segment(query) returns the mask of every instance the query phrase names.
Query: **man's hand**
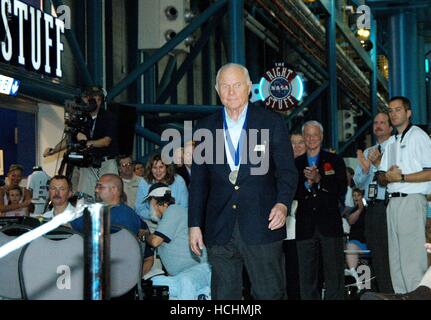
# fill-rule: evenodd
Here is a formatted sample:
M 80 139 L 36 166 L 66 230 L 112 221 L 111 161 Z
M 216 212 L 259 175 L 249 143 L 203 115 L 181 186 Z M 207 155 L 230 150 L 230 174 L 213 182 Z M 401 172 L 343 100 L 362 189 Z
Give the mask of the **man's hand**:
M 54 154 L 53 150 L 55 149 L 49 147 L 48 149 L 47 147 L 43 153 L 43 157 L 47 157 L 52 155 Z
M 365 158 L 365 156 L 362 150 L 357 150 L 357 157 L 359 164 L 361 167 L 364 174 L 368 174 L 371 165 L 371 161 Z
M 425 246 L 428 253 L 431 253 L 431 243 L 426 243 Z
M 394 165 L 385 173 L 386 177 L 389 182 L 397 182 L 401 181 L 401 174 L 402 174 L 401 170 L 398 166 Z
M 311 166 L 313 167 L 306 167 L 304 170 L 304 174 L 307 179 L 307 180 L 310 184 L 310 180 L 312 182 L 311 184 L 320 182 L 321 178 L 318 168 L 315 166 Z
M 78 141 L 84 141 L 88 140 L 85 134 L 84 134 L 80 132 L 79 132 L 76 137 Z
M 281 203 L 277 203 L 272 209 L 270 213 L 269 218 L 270 224 L 269 222 L 268 228 L 271 230 L 276 230 L 281 228 L 285 225 L 287 216 L 288 210 L 287 206 Z
M 201 256 L 201 250 L 205 247 L 202 234 L 200 227 L 193 227 L 189 228 L 189 242 L 191 249 L 197 256 Z
M 381 161 L 382 155 L 379 151 L 378 148 L 371 148 L 368 154 L 368 160 L 372 162 L 371 163 L 377 167 L 379 166 Z
M 143 241 L 145 241 L 145 240 L 148 236 L 150 234 L 149 229 L 140 229 L 138 234 L 138 238 Z

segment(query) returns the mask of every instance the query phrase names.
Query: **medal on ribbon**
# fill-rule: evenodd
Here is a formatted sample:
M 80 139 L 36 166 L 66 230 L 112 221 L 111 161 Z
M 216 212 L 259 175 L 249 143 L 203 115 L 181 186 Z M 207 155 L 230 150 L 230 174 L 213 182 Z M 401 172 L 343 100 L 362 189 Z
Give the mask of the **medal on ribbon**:
M 235 167 L 236 169 L 231 171 L 229 175 L 229 180 L 232 184 L 236 184 L 237 179 L 238 177 L 240 162 L 240 152 L 242 149 L 244 142 L 246 134 L 245 129 L 246 129 L 247 119 L 248 113 L 247 113 L 238 143 L 237 148 L 234 147 L 233 144 L 228 128 L 226 118 L 225 110 L 222 110 L 224 123 L 224 130 L 226 138 L 230 153 L 233 158 Z

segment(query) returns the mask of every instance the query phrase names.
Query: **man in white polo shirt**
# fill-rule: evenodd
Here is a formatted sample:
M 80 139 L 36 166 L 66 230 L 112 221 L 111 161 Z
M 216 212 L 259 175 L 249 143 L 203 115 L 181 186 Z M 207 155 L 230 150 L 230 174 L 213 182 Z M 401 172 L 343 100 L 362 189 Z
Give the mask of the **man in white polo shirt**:
M 420 128 L 411 124 L 410 120 L 412 113 L 410 102 L 406 97 L 398 96 L 390 100 L 388 110 L 392 126 L 397 129 L 397 134 L 391 137 L 388 143 L 386 151 L 383 156 L 379 170 L 379 183 L 387 186 L 389 197 L 389 203 L 387 209 L 389 256 L 390 272 L 395 293 L 404 293 L 412 291 L 417 287 L 427 269 L 427 254 L 422 245 L 426 242 L 425 233 L 427 206 L 426 194 L 431 192 L 431 182 L 411 183 L 403 179 L 399 182 L 389 182 L 384 172 L 388 171 L 393 166 L 398 166 L 404 174 L 415 173 L 431 169 L 431 138 Z
M 49 184 L 49 196 L 52 203 L 53 207 L 50 211 L 45 212 L 42 216 L 45 219 L 49 220 L 62 213 L 66 210 L 74 210 L 74 207 L 70 204 L 69 200 L 72 195 L 72 184 L 69 178 L 65 176 L 61 175 L 57 175 L 50 179 Z

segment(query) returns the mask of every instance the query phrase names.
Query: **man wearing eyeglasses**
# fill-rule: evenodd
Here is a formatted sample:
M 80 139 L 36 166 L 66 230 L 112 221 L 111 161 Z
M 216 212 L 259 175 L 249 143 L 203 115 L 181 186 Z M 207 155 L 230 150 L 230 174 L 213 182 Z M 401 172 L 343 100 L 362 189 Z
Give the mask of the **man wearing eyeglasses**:
M 391 137 L 381 161 L 378 182 L 382 185 L 387 185 L 387 191 L 389 195 L 389 202 L 387 210 L 389 257 L 390 270 L 394 292 L 403 294 L 412 291 L 420 284 L 423 274 L 427 271 L 427 254 L 423 247 L 425 240 L 425 228 L 427 208 L 426 195 L 431 192 L 431 182 L 410 183 L 405 180 L 404 174 L 416 173 L 431 169 L 431 141 L 428 135 L 420 128 L 411 124 L 410 119 L 412 115 L 412 110 L 410 102 L 407 98 L 399 96 L 391 99 L 389 103 L 388 111 L 392 125 L 397 131 L 396 135 Z M 392 166 L 397 166 L 403 173 L 399 182 L 390 182 L 386 173 Z
M 72 184 L 70 180 L 65 176 L 61 175 L 57 175 L 50 179 L 48 190 L 49 190 L 49 197 L 51 202 L 53 206 L 52 210 L 46 212 L 41 216 L 45 219 L 51 219 L 56 216 L 62 213 L 66 210 L 75 210 L 69 200 L 72 195 Z
M 127 205 L 134 209 L 135 209 L 136 195 L 139 183 L 143 178 L 138 176 L 134 174 L 134 168 L 132 160 L 130 156 L 124 155 L 120 155 L 118 160 L 119 172 L 121 178 L 123 182 L 124 188 L 124 193 L 126 197 L 125 201 Z

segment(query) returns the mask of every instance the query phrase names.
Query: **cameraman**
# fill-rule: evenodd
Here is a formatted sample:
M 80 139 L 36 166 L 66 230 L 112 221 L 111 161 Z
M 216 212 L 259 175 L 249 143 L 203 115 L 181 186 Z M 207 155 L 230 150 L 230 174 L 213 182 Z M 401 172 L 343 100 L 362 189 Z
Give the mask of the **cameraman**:
M 107 173 L 118 174 L 118 169 L 116 159 L 118 154 L 117 127 L 116 121 L 113 114 L 100 107 L 104 104 L 106 95 L 104 89 L 97 86 L 93 86 L 86 89 L 82 94 L 82 100 L 87 104 L 96 104 L 96 109 L 90 113 L 91 120 L 86 123 L 84 132 L 78 132 L 76 136 L 76 140 L 84 144 L 88 149 L 94 160 L 91 166 L 87 167 L 81 167 L 79 173 L 78 191 L 83 192 L 89 195 L 94 195 L 95 186 L 100 176 Z M 44 154 L 45 157 L 60 151 L 65 148 L 65 143 L 61 142 L 55 148 L 46 150 Z

